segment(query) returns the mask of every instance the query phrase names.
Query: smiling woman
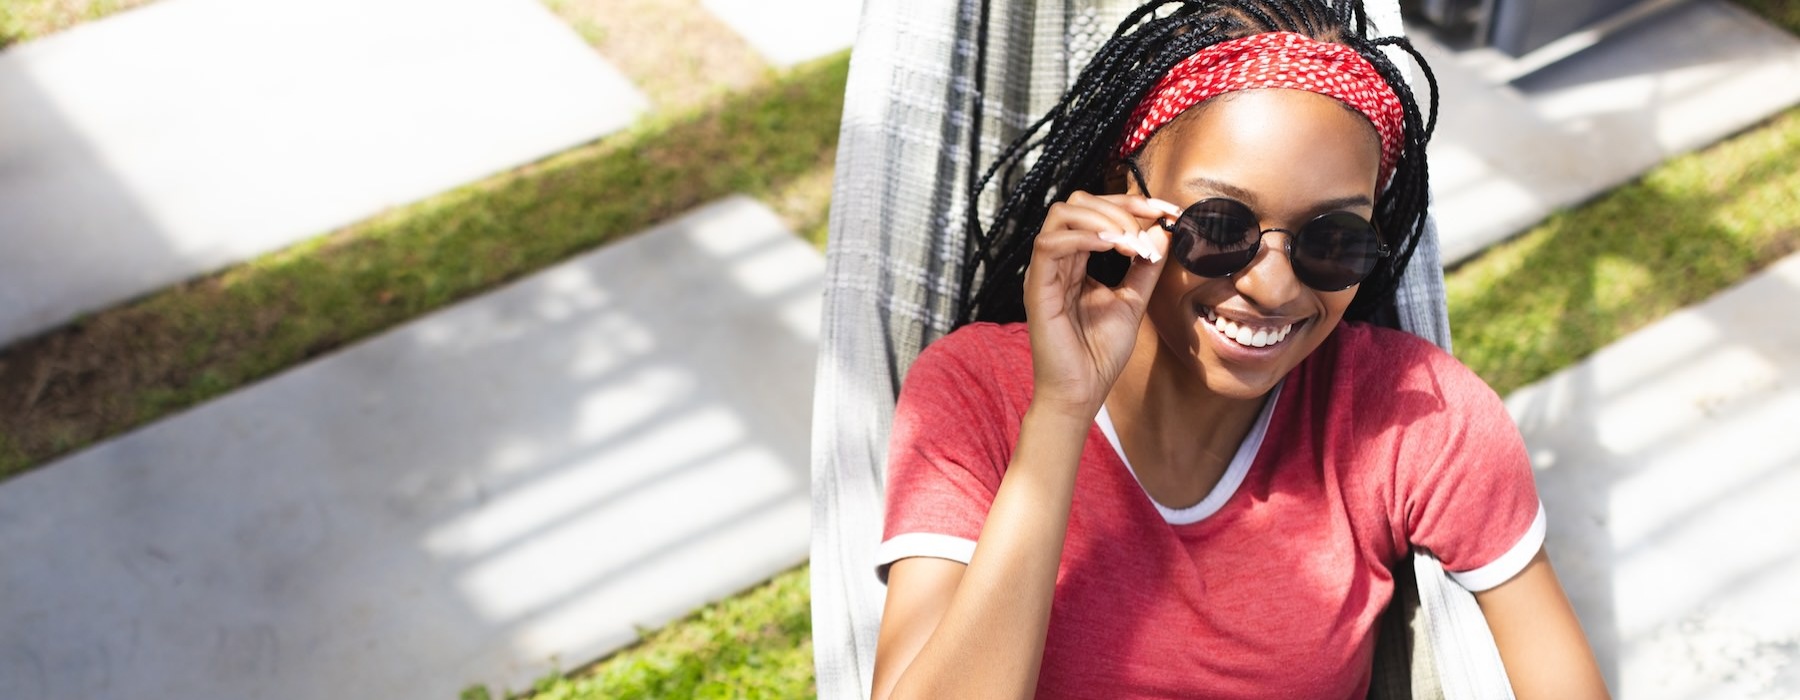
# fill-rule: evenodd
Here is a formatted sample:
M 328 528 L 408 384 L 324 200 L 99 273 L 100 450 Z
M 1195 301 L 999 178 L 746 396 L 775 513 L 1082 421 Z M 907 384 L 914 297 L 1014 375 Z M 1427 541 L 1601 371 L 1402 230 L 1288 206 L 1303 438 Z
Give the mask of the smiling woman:
M 876 557 L 888 589 L 874 676 L 874 696 L 1361 697 L 1368 691 L 1378 618 L 1395 593 L 1392 571 L 1415 548 L 1432 551 L 1482 605 L 1517 696 L 1572 698 L 1606 695 L 1584 637 L 1542 550 L 1545 522 L 1521 440 L 1495 393 L 1452 357 L 1418 338 L 1380 326 L 1424 224 L 1425 144 L 1431 129 L 1394 65 L 1367 39 L 1358 7 L 1299 1 L 1154 2 L 1132 15 L 1041 125 L 1005 152 L 992 172 L 1018 170 L 990 227 L 971 232 L 980 280 L 964 306 L 966 324 L 927 349 L 910 370 L 893 419 L 885 539 Z

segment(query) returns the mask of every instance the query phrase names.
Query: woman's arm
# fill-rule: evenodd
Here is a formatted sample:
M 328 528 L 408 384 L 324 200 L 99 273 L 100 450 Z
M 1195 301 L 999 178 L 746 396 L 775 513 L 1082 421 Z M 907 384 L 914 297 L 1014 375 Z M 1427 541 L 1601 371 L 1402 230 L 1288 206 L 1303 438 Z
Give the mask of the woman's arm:
M 1014 458 L 993 501 L 970 564 L 925 558 L 905 558 L 890 566 L 887 597 L 874 670 L 874 698 L 934 697 L 1030 697 L 1036 686 L 1058 566 L 1071 504 L 1076 467 L 1088 423 L 1027 415 Z
M 919 558 L 897 560 L 889 569 L 888 592 L 878 646 L 872 692 L 874 698 L 953 697 L 1028 698 L 1035 691 L 1081 453 L 1094 418 L 1130 354 L 1169 239 L 1161 229 L 1144 223 L 1180 210 L 1168 204 L 1128 195 L 1096 196 L 1079 192 L 1052 207 L 1035 241 L 1024 285 L 1033 367 L 1033 395 L 1009 463 L 985 518 L 969 565 Z M 1088 256 L 1107 251 L 1135 254 L 1146 247 L 1153 262 L 1139 257 L 1117 288 L 1107 288 L 1086 276 Z
M 1474 594 L 1492 632 L 1515 695 L 1519 700 L 1609 698 L 1608 693 L 1585 635 L 1544 550 L 1540 549 L 1523 571 L 1499 586 Z

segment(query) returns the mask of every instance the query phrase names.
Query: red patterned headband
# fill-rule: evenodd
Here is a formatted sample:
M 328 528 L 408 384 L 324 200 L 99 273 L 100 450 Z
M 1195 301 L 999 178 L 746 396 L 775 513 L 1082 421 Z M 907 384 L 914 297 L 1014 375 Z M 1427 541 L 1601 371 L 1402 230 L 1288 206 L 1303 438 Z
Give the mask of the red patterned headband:
M 1304 90 L 1332 97 L 1356 109 L 1372 123 L 1380 138 L 1382 152 L 1379 182 L 1384 184 L 1398 159 L 1403 131 L 1403 108 L 1397 96 L 1369 62 L 1348 46 L 1317 41 L 1294 32 L 1270 32 L 1224 42 L 1203 49 L 1174 66 L 1136 108 L 1129 123 L 1136 124 L 1121 144 L 1120 156 L 1132 156 L 1154 133 L 1184 111 L 1219 94 L 1246 89 L 1283 88 Z

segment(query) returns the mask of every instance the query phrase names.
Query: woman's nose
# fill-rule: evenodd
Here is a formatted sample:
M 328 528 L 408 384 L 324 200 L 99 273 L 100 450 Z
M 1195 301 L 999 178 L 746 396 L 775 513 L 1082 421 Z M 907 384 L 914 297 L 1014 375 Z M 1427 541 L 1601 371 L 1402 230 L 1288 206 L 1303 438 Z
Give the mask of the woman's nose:
M 1306 286 L 1297 279 L 1287 252 L 1291 234 L 1283 229 L 1269 229 L 1262 233 L 1259 250 L 1249 265 L 1234 275 L 1234 284 L 1240 295 L 1263 308 L 1272 310 L 1284 308 L 1304 292 Z

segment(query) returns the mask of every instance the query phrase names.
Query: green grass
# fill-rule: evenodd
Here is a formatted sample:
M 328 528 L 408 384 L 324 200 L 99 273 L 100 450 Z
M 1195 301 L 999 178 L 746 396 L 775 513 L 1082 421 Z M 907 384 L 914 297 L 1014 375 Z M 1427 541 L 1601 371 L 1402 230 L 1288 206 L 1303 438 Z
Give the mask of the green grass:
M 347 229 L 86 319 L 0 353 L 0 393 L 26 397 L 0 402 L 0 479 L 15 475 L 55 456 L 197 403 L 669 218 L 732 193 L 803 203 L 788 210 L 791 224 L 822 246 L 826 212 L 823 195 L 804 195 L 828 184 L 847 69 L 847 56 L 841 55 L 770 76 L 759 88 L 729 97 L 700 111 L 647 118 L 628 131 L 508 174 L 403 207 Z
M 685 619 L 646 636 L 638 645 L 628 648 L 585 670 L 566 676 L 551 676 L 540 681 L 533 690 L 535 700 L 566 700 L 652 698 L 803 698 L 815 696 L 810 631 L 809 568 L 804 566 L 785 573 L 743 595 L 707 607 Z
M 1680 157 L 1582 207 L 1558 214 L 1518 239 L 1492 249 L 1447 277 L 1449 306 L 1457 356 L 1503 394 L 1584 358 L 1604 345 L 1679 308 L 1703 300 L 1800 247 L 1800 110 L 1791 110 L 1764 125 L 1701 152 Z

